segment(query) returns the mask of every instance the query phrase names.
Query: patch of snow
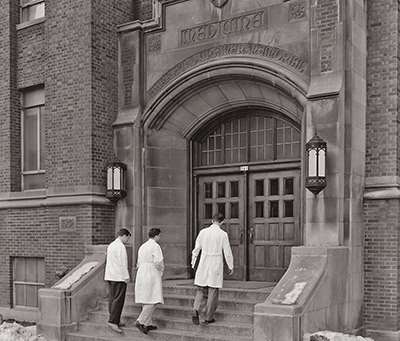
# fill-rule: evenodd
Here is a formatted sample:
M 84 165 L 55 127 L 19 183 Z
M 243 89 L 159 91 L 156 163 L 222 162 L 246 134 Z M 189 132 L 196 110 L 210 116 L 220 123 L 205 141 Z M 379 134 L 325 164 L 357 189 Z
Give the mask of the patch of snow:
M 23 327 L 23 326 L 15 322 L 11 323 L 5 322 L 0 325 L 0 341 L 46 341 L 46 339 L 40 335 L 36 335 L 36 326 Z
M 62 282 L 55 286 L 53 286 L 53 288 L 60 289 L 68 289 L 75 283 L 83 276 L 96 266 L 99 263 L 96 261 L 92 261 L 94 262 L 89 262 L 84 264 L 76 270 L 71 274 L 66 277 Z
M 364 338 L 366 337 L 352 335 L 335 332 L 329 331 L 318 331 L 320 332 L 313 333 L 310 338 L 311 341 L 313 338 L 312 339 L 313 335 L 315 340 L 319 340 L 315 337 L 321 336 L 320 340 L 339 341 L 374 341 L 373 339 L 369 338 Z
M 294 288 L 289 292 L 285 295 L 285 299 L 280 303 L 284 304 L 288 304 L 286 305 L 294 304 L 297 300 L 300 295 L 304 289 L 307 283 L 308 282 L 297 282 L 299 283 L 295 283 Z

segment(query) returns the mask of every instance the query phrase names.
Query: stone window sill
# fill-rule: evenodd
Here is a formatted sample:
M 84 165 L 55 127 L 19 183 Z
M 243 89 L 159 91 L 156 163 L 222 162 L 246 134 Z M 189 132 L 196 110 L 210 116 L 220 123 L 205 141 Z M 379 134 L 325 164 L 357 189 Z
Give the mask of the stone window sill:
M 21 30 L 28 27 L 42 23 L 45 21 L 45 17 L 41 17 L 43 18 L 39 18 L 25 22 L 16 25 L 17 30 Z

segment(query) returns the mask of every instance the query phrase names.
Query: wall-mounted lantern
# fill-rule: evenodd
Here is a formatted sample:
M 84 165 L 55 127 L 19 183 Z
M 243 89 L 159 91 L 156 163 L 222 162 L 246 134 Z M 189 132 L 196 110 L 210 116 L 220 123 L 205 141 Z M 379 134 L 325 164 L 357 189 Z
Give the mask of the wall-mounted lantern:
M 305 187 L 309 190 L 316 195 L 322 190 L 326 187 L 327 183 L 326 176 L 326 163 L 327 143 L 317 135 L 315 134 L 306 144 L 307 169 L 305 183 Z
M 107 167 L 107 187 L 106 196 L 109 200 L 114 202 L 126 196 L 126 169 L 127 169 L 126 165 L 120 162 L 112 162 Z

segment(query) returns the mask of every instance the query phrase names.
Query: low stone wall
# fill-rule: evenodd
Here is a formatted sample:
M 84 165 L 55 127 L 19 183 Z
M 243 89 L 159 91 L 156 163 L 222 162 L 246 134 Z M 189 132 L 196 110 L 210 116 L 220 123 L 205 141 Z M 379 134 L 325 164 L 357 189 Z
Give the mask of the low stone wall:
M 345 320 L 346 312 L 351 302 L 347 302 L 347 291 L 348 285 L 347 280 L 349 256 L 349 251 L 347 247 L 294 247 L 292 251 L 292 258 L 288 269 L 265 302 L 255 306 L 254 319 L 254 340 L 286 341 L 302 341 L 305 334 L 325 330 L 345 331 L 349 330 Z
M 69 331 L 77 330 L 79 322 L 85 318 L 89 310 L 94 309 L 99 299 L 107 295 L 107 287 L 104 278 L 104 273 L 106 253 L 106 246 L 91 246 L 87 248 L 85 257 L 79 265 L 72 270 L 62 279 L 51 288 L 39 289 L 39 296 L 40 319 L 37 328 L 38 333 L 44 336 L 49 341 L 65 341 L 66 335 Z

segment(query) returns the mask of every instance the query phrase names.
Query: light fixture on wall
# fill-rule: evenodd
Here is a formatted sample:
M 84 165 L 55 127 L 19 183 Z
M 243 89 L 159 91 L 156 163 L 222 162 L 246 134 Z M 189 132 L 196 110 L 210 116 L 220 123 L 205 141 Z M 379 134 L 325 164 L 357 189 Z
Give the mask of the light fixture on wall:
M 106 197 L 111 201 L 115 202 L 122 198 L 126 196 L 126 172 L 127 168 L 125 164 L 120 162 L 111 162 L 107 167 L 107 184 Z
M 326 176 L 326 163 L 327 143 L 316 134 L 306 143 L 306 153 L 307 169 L 305 183 L 305 187 L 309 190 L 316 195 L 322 190 L 326 187 L 327 183 Z

